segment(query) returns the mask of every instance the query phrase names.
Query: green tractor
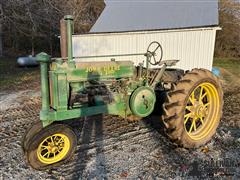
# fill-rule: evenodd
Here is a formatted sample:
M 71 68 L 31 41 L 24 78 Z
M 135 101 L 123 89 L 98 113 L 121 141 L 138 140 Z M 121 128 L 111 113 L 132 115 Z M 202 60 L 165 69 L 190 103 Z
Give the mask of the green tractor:
M 222 114 L 223 100 L 223 93 L 219 79 L 209 71 L 204 69 L 196 69 L 186 72 L 169 68 L 176 64 L 179 60 L 162 60 L 162 55 L 163 51 L 161 45 L 157 42 L 152 42 L 148 47 L 146 53 L 138 54 L 147 57 L 143 64 L 136 66 L 130 61 L 116 61 L 113 59 L 110 61 L 98 62 L 76 61 L 77 57 L 73 57 L 72 46 L 72 35 L 73 17 L 68 15 L 61 22 L 64 31 L 61 35 L 61 51 L 66 51 L 66 56 L 59 58 L 52 58 L 44 52 L 37 55 L 37 60 L 40 64 L 41 72 L 41 83 L 42 105 L 40 116 L 40 121 L 27 130 L 23 139 L 23 149 L 28 162 L 34 169 L 45 169 L 62 163 L 69 159 L 73 155 L 77 145 L 77 138 L 74 132 L 65 122 L 67 120 L 99 114 L 108 114 L 121 116 L 122 118 L 132 120 L 138 120 L 150 116 L 153 111 L 162 112 L 159 116 L 159 122 L 164 124 L 166 134 L 174 143 L 186 148 L 196 148 L 208 142 L 214 134 L 218 126 Z M 153 65 L 157 65 L 162 68 L 149 69 L 149 64 Z M 109 55 L 105 57 L 126 56 L 125 55 Z

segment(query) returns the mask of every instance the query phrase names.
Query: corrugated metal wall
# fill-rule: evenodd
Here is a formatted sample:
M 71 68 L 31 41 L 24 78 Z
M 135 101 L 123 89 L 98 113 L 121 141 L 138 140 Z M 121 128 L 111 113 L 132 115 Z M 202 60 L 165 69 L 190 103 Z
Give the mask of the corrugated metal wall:
M 212 66 L 216 31 L 220 28 L 214 27 L 207 28 L 200 28 L 188 29 L 170 30 L 148 31 L 137 32 L 115 33 L 96 34 L 74 35 L 73 38 L 73 53 L 74 57 L 85 56 L 96 56 L 103 55 L 122 54 L 141 53 L 145 53 L 148 46 L 152 41 L 158 41 L 162 45 L 163 49 L 163 60 L 174 59 L 179 59 L 180 61 L 175 68 L 181 68 L 179 69 L 189 70 L 195 68 L 203 68 L 211 70 Z M 145 56 L 128 56 L 124 57 L 114 57 L 116 61 L 121 60 L 129 60 L 133 61 L 136 65 L 141 62 L 145 60 Z M 79 59 L 76 61 L 104 61 L 111 60 L 111 58 L 93 58 Z M 151 68 L 155 68 L 152 65 Z

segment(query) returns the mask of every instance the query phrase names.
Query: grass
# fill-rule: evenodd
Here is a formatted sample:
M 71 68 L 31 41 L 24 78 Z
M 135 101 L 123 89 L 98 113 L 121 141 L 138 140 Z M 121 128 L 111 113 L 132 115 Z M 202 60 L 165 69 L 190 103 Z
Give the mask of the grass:
M 226 58 L 216 58 L 214 59 L 214 63 L 213 65 L 217 67 L 223 68 L 237 76 L 240 76 L 240 59 Z
M 227 85 L 227 86 L 231 87 L 240 86 L 240 59 L 226 58 L 215 58 L 214 61 L 213 66 L 218 67 L 219 67 L 221 72 L 221 76 L 225 81 Z
M 21 68 L 17 66 L 16 59 L 14 58 L 0 58 L 0 91 L 7 90 L 13 91 L 24 88 L 31 87 L 31 84 L 33 84 L 39 81 L 39 67 L 29 68 Z

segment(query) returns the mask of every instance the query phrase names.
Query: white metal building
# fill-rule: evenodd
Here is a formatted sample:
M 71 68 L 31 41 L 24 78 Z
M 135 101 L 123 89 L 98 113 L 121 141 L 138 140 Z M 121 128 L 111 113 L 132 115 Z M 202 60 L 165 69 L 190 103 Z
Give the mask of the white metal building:
M 188 1 L 177 0 L 173 1 L 140 1 L 108 0 L 104 10 L 89 34 L 73 35 L 73 53 L 74 57 L 85 56 L 98 56 L 105 55 L 126 54 L 145 53 L 148 46 L 152 41 L 157 41 L 162 45 L 163 51 L 163 60 L 174 59 L 179 59 L 180 61 L 175 68 L 187 70 L 194 68 L 203 68 L 211 70 L 212 68 L 216 31 L 220 29 L 218 26 L 218 4 L 217 0 L 207 1 L 200 1 L 196 0 Z M 145 56 L 126 56 L 124 57 L 112 57 L 116 60 L 130 60 L 137 64 L 145 60 Z M 96 58 L 78 59 L 82 61 L 102 61 L 111 60 L 111 56 L 108 58 Z

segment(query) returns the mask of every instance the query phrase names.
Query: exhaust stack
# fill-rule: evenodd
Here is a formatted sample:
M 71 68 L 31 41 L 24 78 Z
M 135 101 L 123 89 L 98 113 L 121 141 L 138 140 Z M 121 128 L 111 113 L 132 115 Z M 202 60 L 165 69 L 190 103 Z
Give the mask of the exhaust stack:
M 73 17 L 70 15 L 66 15 L 60 22 L 60 38 L 61 56 L 64 60 L 65 59 L 67 58 L 69 62 L 70 61 L 73 59 L 72 45 L 72 41 L 73 23 Z

